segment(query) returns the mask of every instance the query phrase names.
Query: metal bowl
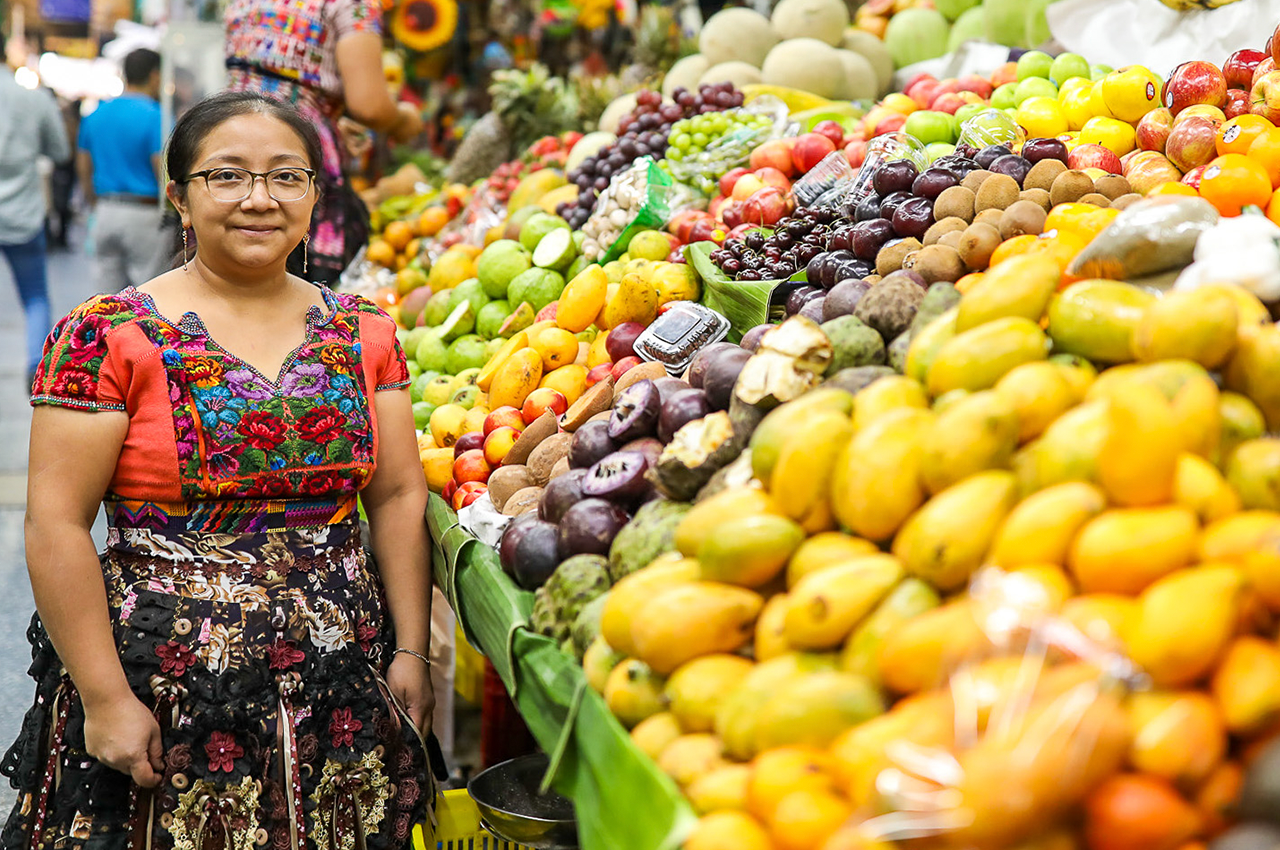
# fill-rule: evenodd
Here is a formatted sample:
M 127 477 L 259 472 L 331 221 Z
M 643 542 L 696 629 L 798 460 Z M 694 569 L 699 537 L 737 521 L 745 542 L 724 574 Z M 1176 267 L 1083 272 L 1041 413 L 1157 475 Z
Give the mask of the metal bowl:
M 546 754 L 534 754 L 513 759 L 493 766 L 475 775 L 468 783 L 468 792 L 479 810 L 483 826 L 498 838 L 539 850 L 574 850 L 578 848 L 575 816 L 572 801 L 554 792 L 539 795 L 539 787 L 550 763 Z

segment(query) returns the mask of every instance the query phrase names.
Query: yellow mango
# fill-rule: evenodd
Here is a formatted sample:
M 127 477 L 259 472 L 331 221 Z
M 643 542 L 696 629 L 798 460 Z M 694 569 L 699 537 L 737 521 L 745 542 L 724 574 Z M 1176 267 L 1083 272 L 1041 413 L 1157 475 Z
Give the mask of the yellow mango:
M 1212 698 L 1199 691 L 1153 691 L 1131 694 L 1126 707 L 1133 733 L 1128 762 L 1139 771 L 1180 783 L 1199 784 L 1221 761 L 1227 749 L 1227 736 L 1222 714 Z
M 569 364 L 545 373 L 538 387 L 554 389 L 564 395 L 568 404 L 572 405 L 586 390 L 586 382 L 587 368 L 581 365 Z
M 1100 645 L 1120 649 L 1124 635 L 1137 611 L 1137 602 L 1133 597 L 1116 594 L 1086 593 L 1066 601 L 1059 614 L 1063 621 L 1072 625 L 1084 635 Z
M 961 401 L 973 394 L 969 390 L 961 389 L 956 389 L 942 394 L 935 399 L 930 409 L 937 415 L 945 413 Z
M 1084 482 L 1068 482 L 1047 488 L 1031 495 L 1014 507 L 997 533 L 987 560 L 992 564 L 1008 568 L 1032 564 L 1046 564 L 1065 565 L 1071 543 L 1082 526 L 1106 507 L 1105 495 L 1095 486 Z
M 959 334 L 941 346 L 928 371 L 927 386 L 931 395 L 936 396 L 955 389 L 980 390 L 992 387 L 1007 373 L 1021 364 L 1047 359 L 1049 341 L 1036 323 L 1020 317 L 1009 317 L 994 320 Z
M 1007 471 L 989 470 L 974 475 L 936 495 L 904 523 L 893 544 L 893 553 L 901 559 L 908 572 L 929 582 L 942 591 L 955 590 L 962 586 L 982 563 L 1000 526 L 1017 501 L 1017 487 L 1014 475 Z
M 902 694 L 916 693 L 938 686 L 957 663 L 989 646 L 989 642 L 979 625 L 969 599 L 961 597 L 953 601 L 910 618 L 888 632 L 881 647 L 879 657 L 880 680 L 892 691 Z
M 917 615 L 936 608 L 940 603 L 939 595 L 926 583 L 914 578 L 906 578 L 900 582 L 850 634 L 841 652 L 839 669 L 864 676 L 878 687 L 881 683 L 878 656 L 886 635 L 899 626 Z
M 1139 608 L 1123 637 L 1129 656 L 1147 672 L 1159 687 L 1180 687 L 1189 685 L 1210 672 L 1226 648 L 1235 630 L 1244 589 L 1243 575 L 1237 567 L 1213 564 L 1177 571 L 1163 577 L 1146 589 L 1139 598 Z
M 617 665 L 610 673 L 604 689 L 604 700 L 611 713 L 626 727 L 630 729 L 649 717 L 663 711 L 665 704 L 663 693 L 664 680 L 650 668 L 639 660 L 628 658 Z
M 803 578 L 822 569 L 856 558 L 879 553 L 879 548 L 869 541 L 841 532 L 823 532 L 806 539 L 793 554 L 787 565 L 787 587 L 792 588 Z
M 1076 591 L 1071 579 L 1063 568 L 1054 564 L 1034 564 L 1017 567 L 1003 580 L 1018 588 L 1020 604 L 1027 608 L 1037 608 L 1047 613 L 1058 612 L 1068 599 L 1075 595 Z
M 769 480 L 769 490 L 784 514 L 797 521 L 806 533 L 812 534 L 834 528 L 835 520 L 831 505 L 831 482 L 836 459 L 850 442 L 854 432 L 853 422 L 847 414 L 837 411 L 819 411 L 806 418 L 784 443 Z
M 763 662 L 780 656 L 793 649 L 786 640 L 785 629 L 786 616 L 789 606 L 789 596 L 783 592 L 768 598 L 755 625 L 753 649 L 756 661 Z
M 1224 373 L 1226 388 L 1246 396 L 1263 412 L 1269 430 L 1280 430 L 1280 371 L 1274 367 L 1280 362 L 1280 325 L 1265 325 L 1255 332 L 1240 336 L 1236 350 Z
M 452 448 L 465 431 L 465 420 L 468 411 L 459 405 L 450 403 L 438 406 L 432 413 L 429 420 L 428 428 L 435 442 L 442 448 Z
M 1063 373 L 1072 387 L 1077 402 L 1084 400 L 1088 391 L 1098 376 L 1097 368 L 1088 360 L 1078 355 L 1063 353 L 1050 355 L 1049 360 L 1063 368 Z
M 475 406 L 466 412 L 463 422 L 463 433 L 478 433 L 483 432 L 483 426 L 489 412 L 489 410 L 484 407 Z
M 453 474 L 454 451 L 452 447 L 428 449 L 420 452 L 420 458 L 425 476 L 430 490 L 437 493 L 441 492 L 451 479 Z
M 884 704 L 878 691 L 863 677 L 838 671 L 813 673 L 794 683 L 784 692 L 776 693 L 761 706 L 756 721 L 755 751 L 759 752 L 788 745 L 827 747 L 841 732 L 884 712 Z
M 889 711 L 844 732 L 834 740 L 829 750 L 835 761 L 835 770 L 839 786 L 856 806 L 867 810 L 874 800 L 876 780 L 886 768 L 896 766 L 890 745 L 913 745 L 918 748 L 948 750 L 952 747 L 954 736 L 954 710 L 947 695 L 930 694 L 901 700 Z
M 1179 429 L 1182 435 L 1185 449 L 1207 458 L 1215 456 L 1220 438 L 1221 428 L 1219 408 L 1220 394 L 1216 384 L 1203 367 L 1188 360 L 1168 360 L 1143 366 L 1137 374 L 1138 381 L 1151 385 L 1160 391 L 1171 405 Z
M 1215 466 L 1199 455 L 1184 452 L 1177 461 L 1174 489 L 1174 502 L 1193 511 L 1202 524 L 1207 524 L 1239 512 L 1241 508 L 1240 498 Z
M 674 301 L 698 301 L 701 294 L 700 282 L 696 272 L 690 264 L 683 263 L 662 262 L 650 277 L 650 284 L 656 289 L 658 308 Z
M 525 348 L 513 353 L 498 369 L 494 377 L 489 393 L 491 403 L 495 408 L 505 406 L 522 407 L 525 399 L 539 385 L 542 375 L 542 359 L 533 348 Z
M 698 550 L 702 579 L 749 587 L 759 587 L 768 583 L 782 571 L 793 553 L 804 539 L 804 531 L 797 523 L 785 517 L 769 514 L 741 516 L 723 522 L 710 530 Z
M 601 636 L 597 636 L 585 651 L 582 664 L 584 673 L 589 686 L 598 693 L 603 694 L 607 682 L 608 676 L 616 665 L 626 657 L 614 650 Z
M 664 694 L 671 711 L 685 732 L 710 732 L 714 727 L 715 714 L 720 703 L 728 693 L 754 666 L 751 661 L 735 655 L 715 654 L 694 659 L 675 670 L 667 680 Z
M 604 306 L 608 283 L 608 276 L 599 265 L 590 264 L 569 281 L 560 297 L 555 322 L 561 328 L 576 334 L 586 330 L 593 322 Z
M 1057 263 L 1043 254 L 1029 254 L 1013 258 L 988 271 L 976 285 L 965 293 L 959 304 L 956 327 L 960 333 L 996 319 L 1010 317 L 1019 317 L 1038 323 L 1057 288 L 1061 274 Z
M 942 347 L 956 335 L 956 319 L 958 308 L 953 307 L 915 333 L 911 340 L 905 364 L 905 375 L 924 385 L 932 365 Z
M 719 739 L 709 733 L 695 733 L 682 735 L 669 743 L 659 756 L 657 762 L 659 768 L 676 782 L 682 788 L 708 773 L 728 765 L 723 756 L 723 746 Z
M 489 392 L 495 376 L 498 370 L 515 352 L 528 347 L 529 339 L 527 331 L 521 331 L 508 339 L 480 370 L 474 382 L 482 391 Z
M 1237 308 L 1239 323 L 1238 330 L 1239 336 L 1245 336 L 1259 329 L 1272 323 L 1270 314 L 1266 306 L 1252 293 L 1241 286 L 1233 284 L 1214 285 L 1233 297 Z
M 677 719 L 670 711 L 661 711 L 645 718 L 635 725 L 630 734 L 632 741 L 641 752 L 656 762 L 668 745 L 681 736 L 683 732 Z
M 903 565 L 892 556 L 878 554 L 855 559 L 820 571 L 804 578 L 791 590 L 784 626 L 784 633 L 788 644 L 795 648 L 816 650 L 831 649 L 841 645 L 857 625 L 870 613 L 904 576 Z
M 1096 363 L 1125 363 L 1133 360 L 1132 343 L 1135 331 L 1156 298 L 1149 293 L 1126 283 L 1103 280 L 1085 280 L 1070 285 L 1051 300 L 1048 310 L 1048 332 L 1058 350 L 1080 355 Z
M 697 581 L 668 588 L 654 596 L 637 611 L 631 626 L 631 637 L 638 657 L 660 674 L 666 675 L 693 658 L 720 652 L 734 652 L 750 641 L 763 601 L 759 595 L 743 588 L 713 582 Z
M 603 328 L 590 345 L 588 352 L 586 364 L 589 370 L 598 366 L 610 363 L 612 362 L 606 346 L 608 335 L 608 331 Z
M 927 491 L 935 494 L 983 470 L 1008 468 L 1019 438 L 1019 422 L 1015 405 L 991 390 L 984 390 L 967 396 L 939 414 L 926 432 L 921 447 L 920 474 Z
M 927 409 L 930 405 L 922 383 L 905 376 L 886 376 L 876 380 L 858 392 L 854 398 L 853 423 L 856 430 L 862 430 L 880 416 L 889 411 L 901 408 Z
M 678 585 L 695 581 L 699 575 L 699 565 L 695 559 L 663 556 L 651 564 L 620 579 L 611 589 L 603 606 L 601 620 L 601 635 L 609 646 L 627 655 L 635 655 L 635 646 L 632 636 L 633 623 L 640 609 L 661 592 Z
M 600 314 L 603 318 L 603 323 L 597 322 L 601 328 L 613 328 L 625 322 L 636 322 L 645 326 L 649 325 L 656 316 L 658 305 L 657 292 L 651 283 L 639 274 L 632 272 L 624 274 L 618 288 L 617 292 L 609 297 Z
M 859 536 L 872 540 L 885 540 L 892 536 L 911 513 L 923 503 L 925 495 L 919 476 L 920 448 L 924 433 L 934 418 L 928 411 L 905 408 L 886 413 L 857 434 L 837 458 L 832 482 L 831 501 L 834 512 L 842 524 Z
M 1018 366 L 1002 377 L 995 387 L 996 395 L 1011 404 L 1016 412 L 1019 428 L 1018 441 L 1026 442 L 1039 436 L 1051 423 L 1078 403 L 1080 398 L 1068 375 L 1074 368 L 1047 362 L 1034 362 Z
M 1102 592 L 1136 594 L 1160 578 L 1189 564 L 1193 558 L 1199 527 L 1194 512 L 1181 506 L 1110 509 L 1089 520 L 1081 529 L 1072 543 L 1067 565 L 1084 593 Z
M 1126 393 L 1110 400 L 1110 426 L 1098 459 L 1098 482 L 1112 503 L 1124 506 L 1142 506 L 1166 503 L 1172 498 L 1178 457 L 1182 447 L 1182 439 L 1171 407 L 1156 390 L 1136 384 Z
M 1191 290 L 1169 292 L 1148 307 L 1134 332 L 1133 343 L 1133 358 L 1140 362 L 1150 362 L 1173 359 L 1190 359 L 1209 369 L 1216 369 L 1226 362 L 1234 350 L 1238 334 L 1239 316 L 1235 298 L 1223 287 L 1207 286 Z
M 1014 456 L 1013 465 L 1021 491 L 1025 495 L 1058 484 L 1071 481 L 1096 482 L 1098 474 L 1098 459 L 1110 427 L 1110 409 L 1105 399 L 1082 404 L 1068 411 L 1052 423 L 1040 437 L 1027 445 Z
M 720 525 L 735 518 L 768 514 L 780 515 L 780 511 L 771 496 L 763 490 L 753 487 L 733 487 L 695 504 L 684 516 L 677 526 L 673 542 L 677 551 L 689 557 L 696 556 L 706 538 Z
M 854 406 L 854 396 L 845 390 L 833 388 L 818 388 L 803 395 L 796 399 L 769 412 L 752 433 L 749 444 L 753 474 L 760 482 L 769 482 L 776 464 L 785 446 L 795 431 L 808 417 L 824 411 L 840 412 L 848 417 Z
M 1280 438 L 1262 438 L 1247 441 L 1239 445 L 1233 453 L 1227 465 L 1227 480 L 1239 495 L 1242 505 L 1246 509 L 1280 510 Z
M 1197 555 L 1200 561 L 1218 561 L 1236 564 L 1243 567 L 1251 589 L 1273 611 L 1280 611 L 1280 513 L 1263 510 L 1248 510 L 1219 520 L 1206 527 L 1199 540 Z
M 1246 441 L 1264 436 L 1266 432 L 1266 423 L 1261 411 L 1254 403 L 1244 396 L 1230 391 L 1220 393 L 1219 402 L 1220 436 L 1218 451 L 1214 459 L 1220 466 L 1224 466 L 1237 446 Z
M 685 788 L 685 793 L 695 812 L 701 815 L 719 811 L 745 811 L 747 804 L 747 791 L 752 769 L 748 764 L 728 764 L 710 771 L 695 780 Z
M 1231 643 L 1212 678 L 1212 692 L 1225 720 L 1226 726 L 1233 734 L 1248 736 L 1272 727 L 1280 715 L 1280 650 L 1274 643 L 1255 636 L 1241 636 Z
M 761 704 L 776 693 L 787 690 L 791 684 L 817 672 L 836 669 L 834 656 L 791 652 L 757 664 L 726 697 L 716 711 L 715 732 L 725 743 L 726 752 L 736 759 L 748 759 L 755 752 L 755 723 Z

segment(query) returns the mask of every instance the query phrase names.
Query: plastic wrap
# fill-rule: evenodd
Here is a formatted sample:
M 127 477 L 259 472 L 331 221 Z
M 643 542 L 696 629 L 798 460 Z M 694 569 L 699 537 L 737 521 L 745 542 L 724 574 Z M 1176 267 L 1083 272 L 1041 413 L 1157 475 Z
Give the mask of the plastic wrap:
M 708 195 L 713 194 L 717 178 L 735 167 L 745 166 L 749 161 L 752 150 L 767 140 L 781 137 L 788 127 L 789 115 L 786 105 L 777 97 L 763 96 L 742 107 L 724 112 L 731 117 L 737 114 L 767 116 L 770 120 L 768 124 L 761 126 L 738 125 L 731 131 L 710 142 L 701 152 L 687 160 L 665 159 L 665 168 L 677 182 L 691 186 Z
M 1251 292 L 1266 304 L 1273 304 L 1280 300 L 1280 228 L 1262 215 L 1247 213 L 1235 218 L 1223 219 L 1200 234 L 1194 248 L 1194 262 L 1184 270 L 1175 283 L 1175 289 L 1186 290 L 1209 284 L 1236 284 Z
M 791 195 L 796 206 L 813 207 L 823 207 L 836 205 L 850 189 L 856 177 L 856 172 L 850 165 L 844 151 L 838 150 L 827 155 L 812 169 L 792 185 Z
M 1076 256 L 1068 268 L 1069 273 L 1078 277 L 1126 280 L 1183 268 L 1191 263 L 1200 236 L 1218 223 L 1218 213 L 1210 203 L 1200 198 L 1165 196 L 1138 201 L 1123 212 Z
M 585 236 L 582 253 L 588 261 L 606 263 L 624 254 L 632 237 L 641 230 L 662 228 L 671 215 L 671 204 L 674 196 L 671 177 L 656 165 L 652 157 L 642 157 L 627 169 L 614 176 L 609 185 L 600 195 L 594 212 L 582 229 Z
M 502 225 L 506 220 L 507 206 L 489 186 L 483 186 L 474 193 L 469 203 L 460 214 L 453 219 L 432 239 L 425 242 L 421 254 L 432 263 L 449 248 L 460 243 L 479 247 L 484 245 L 486 235 L 492 228 Z
M 874 176 L 881 166 L 891 161 L 902 159 L 909 159 L 922 171 L 927 167 L 928 157 L 923 144 L 915 137 L 904 132 L 896 132 L 877 136 L 868 144 L 864 160 L 842 201 L 845 208 L 851 214 L 853 209 L 874 192 L 873 181 Z

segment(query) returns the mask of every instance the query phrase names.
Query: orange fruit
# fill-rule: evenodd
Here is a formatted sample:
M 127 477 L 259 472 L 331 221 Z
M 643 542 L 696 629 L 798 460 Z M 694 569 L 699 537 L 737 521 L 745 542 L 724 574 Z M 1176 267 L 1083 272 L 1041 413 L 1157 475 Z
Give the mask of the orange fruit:
M 1247 152 L 1248 158 L 1260 164 L 1267 173 L 1273 188 L 1280 188 L 1280 128 L 1271 128 L 1264 131 L 1251 140 Z
M 957 290 L 962 294 L 967 292 L 983 279 L 985 275 L 981 272 L 973 272 L 963 276 L 955 284 Z
M 1147 850 L 1175 850 L 1201 833 L 1204 821 L 1198 811 L 1174 789 L 1168 781 L 1150 775 L 1129 773 L 1116 775 L 1105 781 L 1094 790 L 1085 801 L 1085 837 L 1088 850 L 1131 850 L 1138 847 Z
M 1223 216 L 1238 216 L 1245 206 L 1266 207 L 1271 199 L 1274 188 L 1268 171 L 1254 155 L 1253 150 L 1265 149 L 1270 136 L 1270 131 L 1254 141 L 1250 156 L 1228 154 L 1214 159 L 1205 171 L 1199 187 L 1201 196 L 1214 205 Z M 1280 155 L 1280 134 L 1274 140 Z
M 371 300 L 380 307 L 385 310 L 399 303 L 399 295 L 394 287 L 380 287 L 374 293 Z
M 448 211 L 442 206 L 430 206 L 419 215 L 417 227 L 421 235 L 427 237 L 435 236 L 449 221 Z
M 385 226 L 382 237 L 395 251 L 402 251 L 414 237 L 413 227 L 406 221 L 394 221 Z
M 736 811 L 720 811 L 706 815 L 700 819 L 683 845 L 684 850 L 771 850 L 774 846 L 764 828 L 750 816 Z
M 1212 836 L 1226 829 L 1234 819 L 1234 812 L 1244 780 L 1244 772 L 1240 762 L 1228 761 L 1219 765 L 1197 789 L 1194 802 L 1205 819 L 1206 833 Z
M 1031 234 L 1027 234 L 1006 240 L 999 245 L 990 258 L 989 267 L 994 268 L 1002 262 L 1016 256 L 1032 252 L 1036 247 L 1039 237 Z
M 374 238 L 369 243 L 366 250 L 366 256 L 372 262 L 382 266 L 390 268 L 394 265 L 397 254 L 397 250 L 381 238 Z
M 1147 197 L 1174 195 L 1193 197 L 1198 197 L 1199 193 L 1191 186 L 1177 182 L 1168 182 L 1159 185 L 1147 193 Z
M 1280 190 L 1277 190 L 1273 195 L 1266 208 L 1266 217 L 1274 223 L 1280 224 Z
M 1225 122 L 1218 130 L 1216 137 L 1216 149 L 1219 156 L 1229 153 L 1246 154 L 1251 144 L 1260 134 L 1275 127 L 1272 123 L 1263 117 L 1251 114 L 1245 114 Z
M 829 792 L 834 788 L 833 778 L 830 772 L 833 762 L 830 754 L 816 749 L 796 746 L 778 748 L 761 753 L 752 762 L 752 774 L 748 787 L 748 812 L 766 822 L 770 821 L 780 801 L 790 793 L 802 790 Z
M 786 795 L 779 801 L 769 825 L 771 835 L 778 850 L 811 850 L 820 846 L 833 834 L 848 821 L 853 812 L 852 806 L 842 797 L 830 791 L 798 790 Z

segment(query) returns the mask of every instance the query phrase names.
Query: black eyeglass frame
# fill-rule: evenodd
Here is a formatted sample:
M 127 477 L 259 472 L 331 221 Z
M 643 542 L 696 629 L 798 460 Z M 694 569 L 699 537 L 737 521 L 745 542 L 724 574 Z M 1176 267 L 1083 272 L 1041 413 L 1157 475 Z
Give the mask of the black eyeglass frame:
M 214 196 L 208 182 L 210 174 L 222 171 L 235 171 L 250 175 L 250 185 L 248 191 L 244 196 L 233 200 L 213 197 L 214 200 L 226 203 L 238 203 L 242 202 L 251 196 L 258 178 L 262 178 L 269 196 L 278 203 L 290 203 L 303 200 L 314 186 L 316 174 L 315 169 L 293 166 L 283 166 L 264 172 L 257 172 L 234 166 L 222 166 L 188 174 L 181 182 L 189 185 L 195 178 L 201 178 L 205 181 L 207 190 Z M 278 198 L 271 192 L 269 176 L 281 171 L 298 171 L 307 175 L 308 180 L 307 187 L 299 198 L 282 199 Z

